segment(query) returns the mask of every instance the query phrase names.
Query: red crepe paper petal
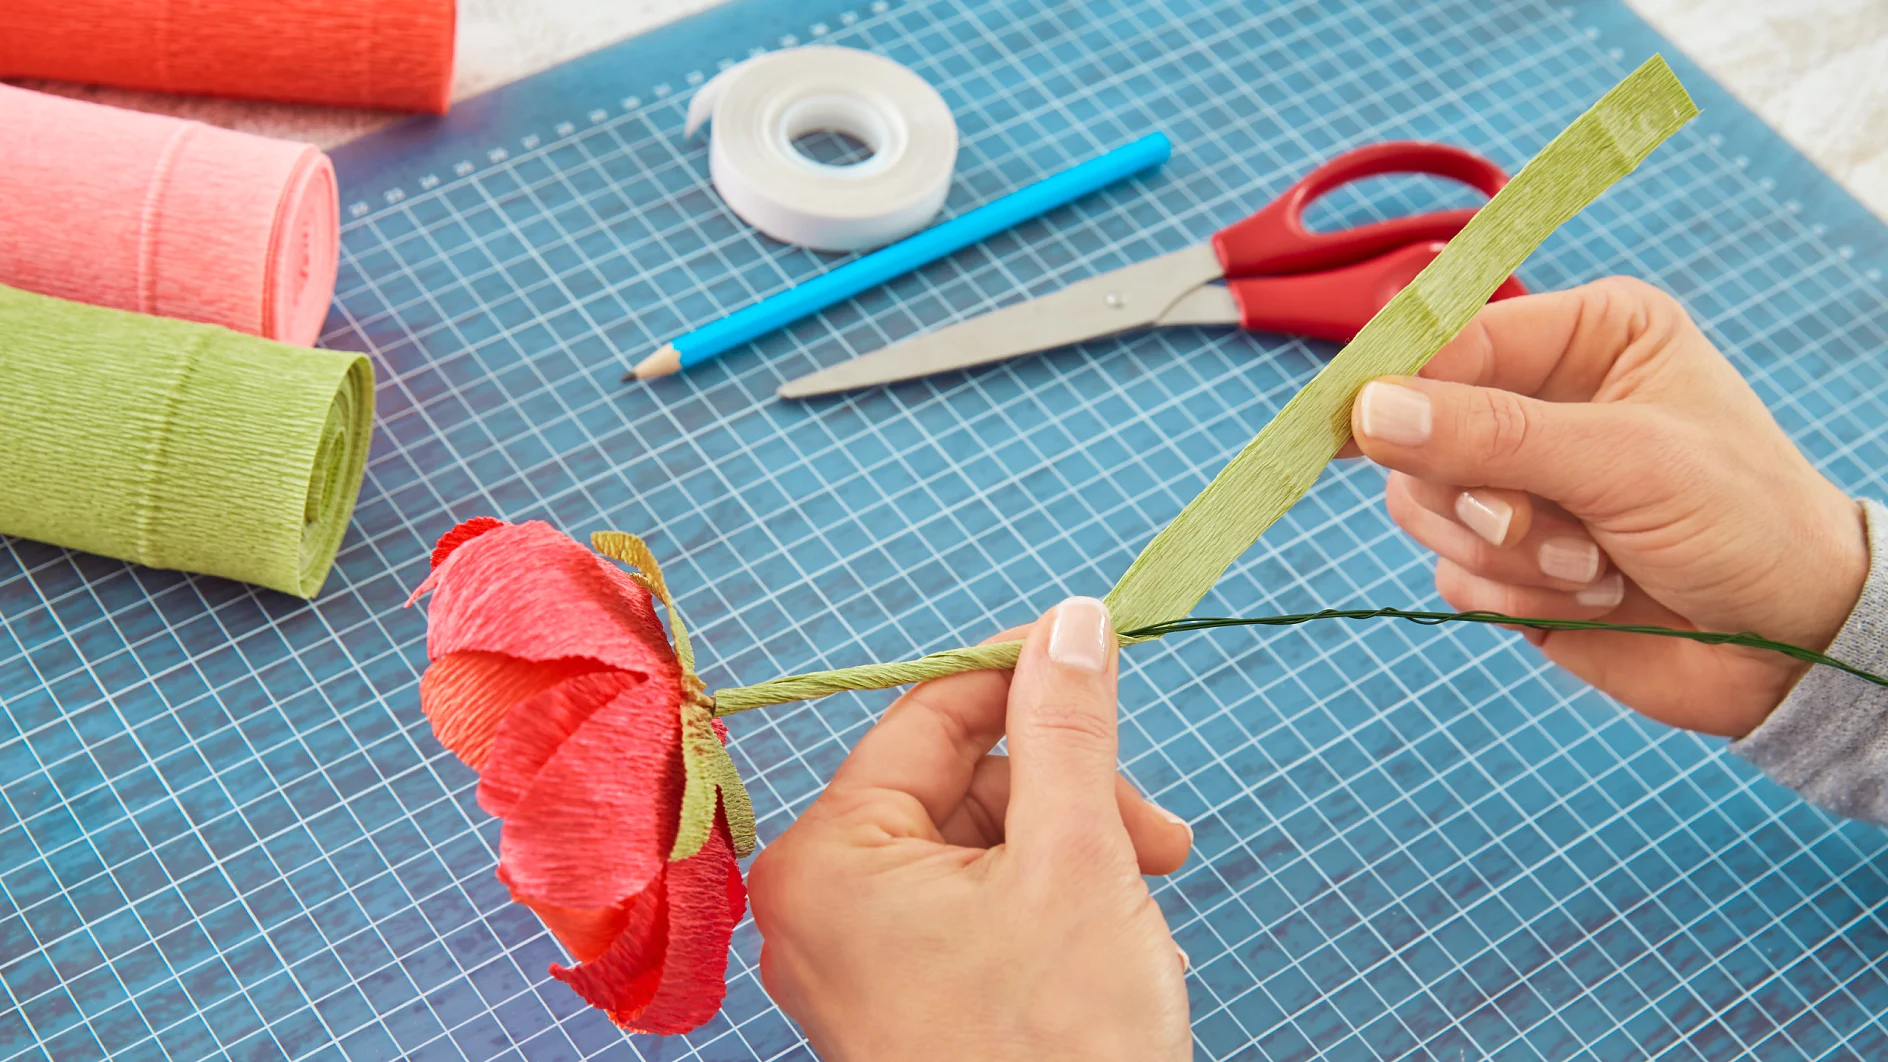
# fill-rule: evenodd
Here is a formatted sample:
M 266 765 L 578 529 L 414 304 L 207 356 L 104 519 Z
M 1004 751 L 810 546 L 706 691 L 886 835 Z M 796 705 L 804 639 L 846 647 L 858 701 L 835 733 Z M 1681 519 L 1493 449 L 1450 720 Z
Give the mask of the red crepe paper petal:
M 624 1025 L 648 1006 L 661 984 L 670 931 L 666 876 L 659 878 L 627 904 L 624 930 L 604 953 L 571 969 L 552 963 L 549 974 L 571 986 L 589 1004 L 605 1011 L 619 1025 Z
M 668 1034 L 690 1030 L 711 1019 L 726 996 L 726 968 L 732 932 L 745 908 L 745 892 L 726 826 L 722 822 L 698 855 L 673 865 L 669 872 L 670 940 L 664 961 L 662 984 L 648 1007 L 632 1019 L 634 1028 L 644 1032 Z
M 558 907 L 515 895 L 513 900 L 530 908 L 579 963 L 591 962 L 605 954 L 623 934 L 628 921 L 628 910 L 621 906 L 602 909 L 575 909 Z
M 650 683 L 633 685 L 583 721 L 535 773 L 528 790 L 507 812 L 500 838 L 500 858 L 518 892 L 561 907 L 608 907 L 643 889 L 663 868 L 674 839 L 684 778 L 679 745 L 678 686 Z M 487 768 L 493 772 L 504 747 L 508 718 Z
M 447 532 L 439 539 L 431 556 L 431 567 L 437 569 L 457 547 L 485 532 L 504 526 L 504 521 L 491 517 L 475 517 L 459 524 Z
M 550 973 L 569 984 L 594 1005 L 605 1008 L 616 1023 L 634 1031 L 663 1035 L 690 1031 L 710 1019 L 719 1008 L 726 992 L 725 978 L 728 949 L 734 927 L 745 908 L 745 893 L 725 822 L 719 822 L 699 854 L 669 865 L 660 886 L 666 906 L 666 946 L 657 951 L 649 938 L 638 939 L 627 931 L 602 959 L 571 969 L 553 966 Z M 652 970 L 661 976 L 652 995 L 644 995 Z
M 635 583 L 625 572 L 544 523 L 535 522 L 493 528 L 459 545 L 433 577 L 434 596 L 429 609 L 428 654 L 434 659 L 465 650 L 496 652 L 535 662 L 582 656 L 606 665 L 672 681 L 680 671 L 648 591 Z
M 580 657 L 534 663 L 494 653 L 460 652 L 436 659 L 420 678 L 421 705 L 440 743 L 475 770 L 482 769 L 503 718 L 513 707 L 574 676 L 596 671 L 600 664 Z
M 487 813 L 503 818 L 511 814 L 516 804 L 525 796 L 542 768 L 593 714 L 630 689 L 643 684 L 644 678 L 636 673 L 604 670 L 576 676 L 540 692 L 503 717 L 491 746 L 491 753 L 482 769 L 477 801 Z
M 628 927 L 630 903 L 601 909 L 560 907 L 534 900 L 511 890 L 512 901 L 528 906 L 546 927 L 580 963 L 591 962 L 606 953 Z M 511 883 L 502 866 L 497 875 L 509 890 Z
M 435 588 L 441 577 L 441 568 L 459 546 L 480 534 L 499 527 L 508 526 L 504 522 L 491 517 L 477 517 L 457 525 L 438 540 L 430 559 L 431 570 L 405 601 L 403 607 L 409 607 Z

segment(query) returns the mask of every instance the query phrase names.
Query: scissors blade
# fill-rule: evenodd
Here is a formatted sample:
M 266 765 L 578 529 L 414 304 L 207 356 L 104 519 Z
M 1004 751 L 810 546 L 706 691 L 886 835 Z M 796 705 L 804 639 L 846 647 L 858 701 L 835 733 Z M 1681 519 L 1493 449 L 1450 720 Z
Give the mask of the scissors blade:
M 913 337 L 788 382 L 778 389 L 779 398 L 803 398 L 916 378 L 940 372 L 974 367 L 1156 324 L 1172 304 L 1223 272 L 1211 245 L 1198 245 L 1077 282 L 1055 292 L 1006 307 L 933 331 Z
M 1242 314 L 1229 286 L 1209 283 L 1184 294 L 1167 308 L 1155 323 L 1159 326 L 1206 325 L 1241 325 Z

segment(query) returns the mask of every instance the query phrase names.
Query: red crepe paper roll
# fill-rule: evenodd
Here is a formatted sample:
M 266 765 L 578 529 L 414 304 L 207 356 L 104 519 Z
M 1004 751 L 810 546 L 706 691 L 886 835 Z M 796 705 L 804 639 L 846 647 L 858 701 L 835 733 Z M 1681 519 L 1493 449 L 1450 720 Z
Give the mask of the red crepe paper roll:
M 439 113 L 450 105 L 456 0 L 5 0 L 0 3 L 0 77 L 32 77 L 178 93 Z
M 0 85 L 0 138 L 13 146 L 0 166 L 0 283 L 53 296 L 114 308 L 209 323 L 294 344 L 313 344 L 332 300 L 338 253 L 338 207 L 333 165 L 316 147 L 216 128 L 201 123 L 98 105 Z

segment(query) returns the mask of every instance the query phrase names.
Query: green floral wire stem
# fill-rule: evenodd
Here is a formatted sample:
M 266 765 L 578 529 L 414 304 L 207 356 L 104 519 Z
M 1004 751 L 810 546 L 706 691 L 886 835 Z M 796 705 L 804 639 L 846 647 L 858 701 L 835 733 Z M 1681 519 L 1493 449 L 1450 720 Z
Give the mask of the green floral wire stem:
M 1816 651 L 1748 632 L 1718 632 L 1585 620 L 1518 617 L 1489 611 L 1441 612 L 1384 607 L 1365 609 L 1326 609 L 1315 612 L 1248 618 L 1195 617 L 1148 625 L 1118 632 L 1124 646 L 1170 635 L 1225 627 L 1288 626 L 1329 619 L 1361 620 L 1393 618 L 1424 625 L 1462 622 L 1525 628 L 1541 631 L 1601 631 L 1678 638 L 1708 645 L 1725 645 L 1773 651 L 1803 662 L 1831 667 L 1877 685 L 1888 687 L 1888 679 Z M 1022 643 L 1011 641 L 951 650 L 904 662 L 868 665 L 785 677 L 751 686 L 719 690 L 714 695 L 718 715 L 848 691 L 887 688 L 973 670 L 1006 669 L 1014 666 Z
M 1542 631 L 1604 631 L 1678 638 L 1708 645 L 1728 645 L 1773 651 L 1807 663 L 1832 667 L 1877 685 L 1888 686 L 1888 679 L 1815 651 L 1748 632 L 1718 632 L 1584 620 L 1515 617 L 1490 611 L 1436 612 L 1387 607 L 1355 610 L 1327 609 L 1312 613 L 1253 618 L 1192 618 L 1123 632 L 1123 637 L 1157 637 L 1173 633 L 1237 626 L 1287 626 L 1320 619 L 1358 619 L 1395 618 L 1425 625 L 1437 625 L 1447 622 L 1465 622 L 1527 628 Z

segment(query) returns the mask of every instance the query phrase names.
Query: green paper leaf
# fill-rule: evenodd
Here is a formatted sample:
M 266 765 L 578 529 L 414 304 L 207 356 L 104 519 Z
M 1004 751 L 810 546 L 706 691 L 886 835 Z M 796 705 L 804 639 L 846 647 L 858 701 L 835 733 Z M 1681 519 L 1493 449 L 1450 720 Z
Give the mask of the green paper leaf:
M 684 693 L 681 709 L 681 748 L 685 771 L 685 786 L 671 862 L 689 858 L 700 851 L 713 827 L 717 801 L 727 816 L 736 856 L 749 855 L 756 848 L 757 836 L 751 800 L 714 725 L 714 701 L 704 694 L 704 686 L 694 670 L 695 659 L 684 620 L 667 587 L 658 563 L 642 538 L 625 532 L 605 531 L 592 534 L 592 549 L 636 569 L 630 576 L 663 603 L 667 612 Z

